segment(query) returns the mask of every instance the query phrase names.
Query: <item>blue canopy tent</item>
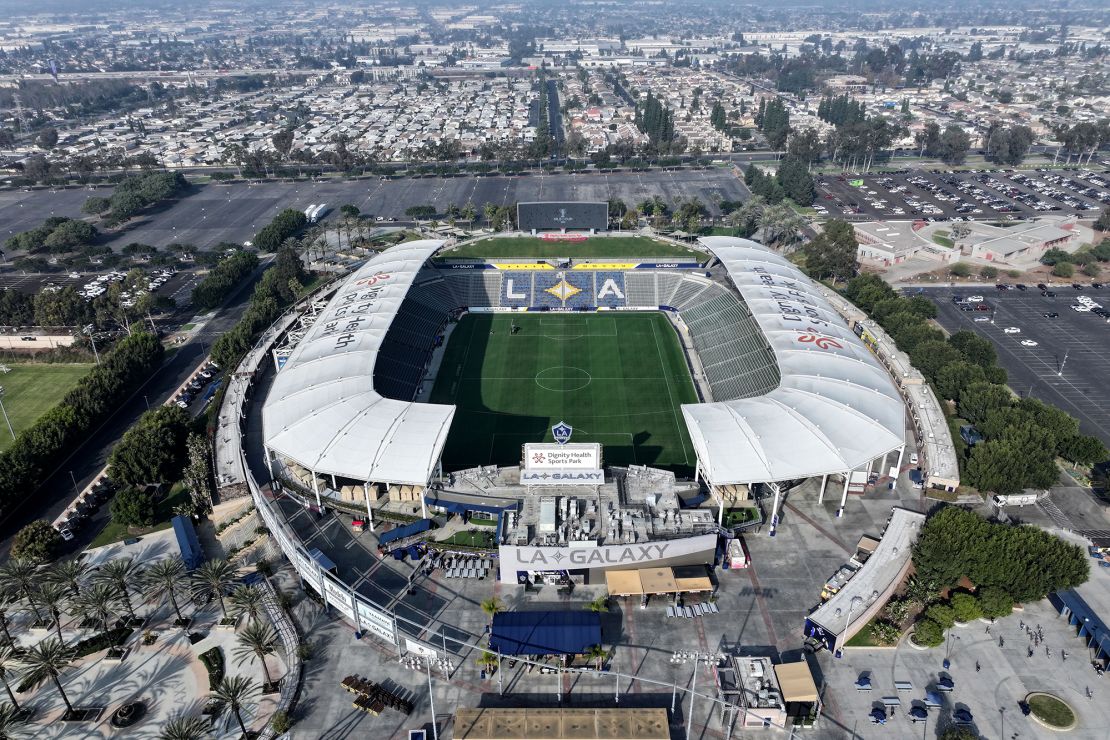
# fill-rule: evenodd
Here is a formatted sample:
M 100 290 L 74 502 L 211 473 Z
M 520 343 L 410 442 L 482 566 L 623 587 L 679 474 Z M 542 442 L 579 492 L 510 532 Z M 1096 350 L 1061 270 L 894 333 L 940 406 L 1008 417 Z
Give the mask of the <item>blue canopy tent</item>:
M 600 615 L 594 612 L 582 611 L 516 611 L 495 613 L 489 642 L 490 648 L 504 655 L 552 655 L 557 654 L 574 655 L 586 653 L 591 646 L 601 644 L 601 632 Z

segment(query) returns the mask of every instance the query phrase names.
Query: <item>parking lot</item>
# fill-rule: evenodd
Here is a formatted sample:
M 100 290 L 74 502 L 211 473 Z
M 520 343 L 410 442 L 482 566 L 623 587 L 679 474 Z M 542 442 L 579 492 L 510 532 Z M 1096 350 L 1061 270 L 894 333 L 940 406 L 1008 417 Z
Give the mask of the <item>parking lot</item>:
M 1078 312 L 1071 309 L 1080 294 L 1110 309 L 1110 288 L 1094 289 L 1088 286 L 1079 292 L 1069 286 L 1049 286 L 1057 296 L 1047 298 L 1034 285 L 1023 291 L 1017 289 L 1001 291 L 991 287 L 922 289 L 923 294 L 934 300 L 939 310 L 937 320 L 947 331 L 970 330 L 990 339 L 997 347 L 999 364 L 1009 372 L 1009 385 L 1022 396 L 1033 396 L 1062 409 L 1079 419 L 1082 431 L 1110 443 L 1110 351 L 1110 322 L 1092 312 Z M 983 297 L 987 310 L 964 311 L 952 302 L 952 295 Z M 1006 333 L 1008 328 L 1017 328 L 1020 332 Z
M 334 219 L 340 205 L 351 203 L 369 216 L 406 221 L 405 211 L 415 205 L 432 205 L 441 214 L 451 205 L 473 203 L 480 213 L 484 203 L 503 205 L 518 202 L 568 200 L 602 201 L 621 198 L 629 206 L 658 195 L 670 205 L 696 197 L 705 205 L 710 215 L 718 215 L 720 200 L 744 200 L 748 192 L 729 168 L 609 172 L 534 174 L 519 176 L 477 176 L 344 180 L 297 182 L 215 184 L 199 186 L 192 193 L 164 208 L 138 217 L 105 242 L 117 250 L 134 241 L 162 248 L 173 243 L 209 248 L 221 242 L 241 243 L 250 239 L 283 208 L 303 209 L 312 204 L 329 203 Z M 51 215 L 79 218 L 81 206 L 90 195 L 108 195 L 109 188 L 88 189 L 0 191 L 0 239 L 38 226 Z
M 832 217 L 897 219 L 902 218 L 1026 218 L 1040 214 L 1079 214 L 1093 217 L 1106 205 L 1110 205 L 1110 172 L 1094 172 L 1083 170 L 995 171 L 942 172 L 917 171 L 856 177 L 850 176 L 820 176 L 817 180 L 818 199 L 814 207 Z

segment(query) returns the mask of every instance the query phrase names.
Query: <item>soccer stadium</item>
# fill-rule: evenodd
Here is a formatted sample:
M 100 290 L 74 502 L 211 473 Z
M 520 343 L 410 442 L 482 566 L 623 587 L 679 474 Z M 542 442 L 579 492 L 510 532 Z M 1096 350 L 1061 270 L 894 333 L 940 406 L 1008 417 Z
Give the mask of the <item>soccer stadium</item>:
M 480 545 L 503 584 L 539 581 L 605 582 L 630 568 L 672 567 L 675 579 L 714 563 L 725 513 L 767 508 L 773 536 L 782 492 L 800 481 L 819 477 L 821 495 L 839 496 L 842 512 L 851 484 L 903 455 L 906 425 L 905 404 L 888 372 L 814 284 L 785 258 L 750 240 L 703 236 L 692 251 L 667 249 L 663 258 L 652 254 L 653 240 L 627 241 L 629 257 L 589 259 L 591 241 L 603 245 L 607 235 L 576 236 L 562 245 L 563 256 L 537 259 L 525 253 L 529 238 L 518 233 L 519 259 L 482 259 L 482 242 L 468 242 L 464 258 L 440 239 L 405 242 L 373 257 L 287 327 L 272 352 L 277 370 L 262 407 L 263 438 L 275 485 L 315 508 L 332 508 L 374 522 L 403 523 L 380 538 L 385 551 L 421 541 L 444 515 L 491 522 L 490 538 Z M 549 254 L 552 240 L 532 239 Z M 502 254 L 493 235 L 490 253 Z

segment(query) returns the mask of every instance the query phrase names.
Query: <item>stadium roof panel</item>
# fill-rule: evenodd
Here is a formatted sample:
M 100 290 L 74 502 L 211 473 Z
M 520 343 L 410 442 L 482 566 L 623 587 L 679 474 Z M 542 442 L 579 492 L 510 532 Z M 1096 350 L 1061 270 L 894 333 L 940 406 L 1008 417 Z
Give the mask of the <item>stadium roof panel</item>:
M 683 405 L 683 412 L 705 476 L 716 485 L 790 480 L 851 470 L 904 445 L 905 407 L 896 386 L 882 366 L 824 297 L 823 290 L 783 257 L 752 241 L 729 237 L 705 237 L 698 240 L 721 261 L 773 351 L 781 375 L 778 387 L 764 395 L 712 403 Z
M 454 406 L 422 404 L 382 397 L 374 388 L 374 371 L 380 348 L 404 298 L 422 266 L 444 243 L 438 240 L 419 240 L 399 245 L 379 254 L 350 276 L 331 299 L 276 376 L 263 411 L 265 446 L 315 472 L 377 482 L 424 485 L 430 478 L 441 454 L 454 414 Z

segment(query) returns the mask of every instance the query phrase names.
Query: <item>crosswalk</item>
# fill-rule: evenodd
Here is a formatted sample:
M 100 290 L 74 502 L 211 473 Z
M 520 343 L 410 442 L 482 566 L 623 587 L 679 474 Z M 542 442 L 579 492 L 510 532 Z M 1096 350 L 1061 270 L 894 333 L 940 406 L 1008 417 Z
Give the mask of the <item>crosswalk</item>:
M 1070 519 L 1055 503 L 1048 495 L 1038 501 L 1037 505 L 1045 512 L 1057 527 L 1064 530 L 1075 531 L 1076 527 Z

